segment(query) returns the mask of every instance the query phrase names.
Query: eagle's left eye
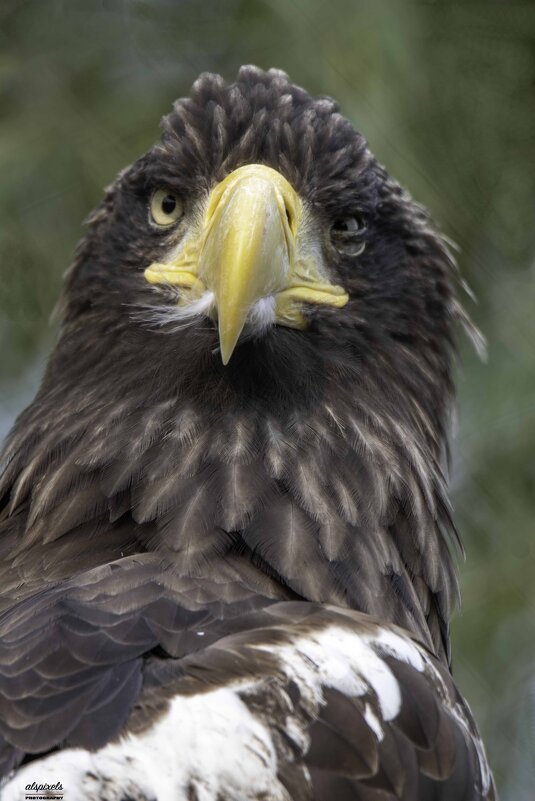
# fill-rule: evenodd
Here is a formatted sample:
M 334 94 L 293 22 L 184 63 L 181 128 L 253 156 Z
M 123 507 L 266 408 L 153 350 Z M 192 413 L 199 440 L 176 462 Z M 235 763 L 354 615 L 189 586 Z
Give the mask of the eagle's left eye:
M 164 227 L 169 226 L 176 222 L 183 214 L 183 207 L 178 197 L 172 192 L 165 189 L 158 189 L 153 193 L 150 203 L 150 212 L 152 220 L 160 227 Z
M 360 217 L 354 216 L 335 219 L 332 224 L 330 233 L 332 242 L 335 248 L 342 254 L 350 256 L 355 256 L 361 254 L 365 247 L 364 235 L 366 231 L 366 225 Z

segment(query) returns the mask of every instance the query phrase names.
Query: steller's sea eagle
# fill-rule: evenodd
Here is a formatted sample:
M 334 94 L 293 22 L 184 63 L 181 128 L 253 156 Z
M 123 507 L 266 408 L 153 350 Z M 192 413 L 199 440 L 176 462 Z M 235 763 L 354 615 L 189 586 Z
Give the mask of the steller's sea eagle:
M 42 796 L 75 801 L 466 801 L 496 798 L 493 783 L 476 726 L 451 677 L 448 621 L 457 590 L 452 550 L 456 541 L 444 485 L 448 420 L 453 395 L 454 323 L 469 324 L 454 294 L 455 268 L 443 239 L 433 230 L 426 214 L 387 173 L 330 98 L 313 98 L 279 71 L 246 66 L 231 85 L 218 76 L 204 73 L 164 120 L 161 141 L 118 177 L 93 215 L 65 281 L 61 333 L 35 401 L 20 415 L 6 445 L 0 489 L 0 761 L 3 801 Z

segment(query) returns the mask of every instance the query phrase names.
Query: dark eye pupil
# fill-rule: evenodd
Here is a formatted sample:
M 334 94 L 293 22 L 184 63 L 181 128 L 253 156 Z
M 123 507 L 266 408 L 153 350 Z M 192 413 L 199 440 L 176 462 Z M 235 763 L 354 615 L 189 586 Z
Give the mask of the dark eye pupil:
M 335 220 L 332 226 L 332 230 L 343 233 L 350 233 L 355 234 L 361 232 L 364 226 L 359 218 L 355 217 L 349 217 L 345 218 L 339 218 Z
M 175 211 L 177 203 L 176 199 L 173 195 L 167 194 L 163 199 L 161 205 L 162 211 L 167 215 L 171 215 Z

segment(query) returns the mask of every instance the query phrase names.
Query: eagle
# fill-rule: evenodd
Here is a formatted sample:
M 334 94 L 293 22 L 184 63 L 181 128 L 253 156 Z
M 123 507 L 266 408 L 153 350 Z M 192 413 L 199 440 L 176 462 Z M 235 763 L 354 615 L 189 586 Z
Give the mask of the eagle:
M 108 187 L 67 272 L 60 308 L 62 327 L 35 400 L 18 418 L 4 448 L 0 493 L 0 760 L 2 801 L 38 796 L 76 801 L 491 801 L 496 796 L 479 730 L 451 675 L 449 619 L 457 598 L 456 556 L 459 545 L 447 496 L 446 477 L 458 324 L 470 325 L 456 294 L 459 276 L 445 240 L 433 227 L 428 215 L 374 158 L 365 140 L 328 97 L 313 97 L 278 70 L 243 66 L 232 84 L 205 72 L 162 122 L 161 139 Z

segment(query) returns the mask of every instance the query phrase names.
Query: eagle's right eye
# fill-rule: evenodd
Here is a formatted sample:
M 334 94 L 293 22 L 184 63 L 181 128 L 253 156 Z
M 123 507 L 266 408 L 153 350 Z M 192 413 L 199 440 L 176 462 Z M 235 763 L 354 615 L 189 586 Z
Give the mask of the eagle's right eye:
M 183 214 L 183 207 L 178 197 L 171 191 L 164 189 L 158 189 L 153 193 L 150 203 L 150 212 L 152 221 L 161 227 L 166 227 L 171 225 L 177 221 Z

